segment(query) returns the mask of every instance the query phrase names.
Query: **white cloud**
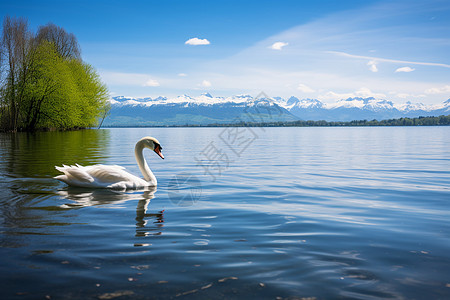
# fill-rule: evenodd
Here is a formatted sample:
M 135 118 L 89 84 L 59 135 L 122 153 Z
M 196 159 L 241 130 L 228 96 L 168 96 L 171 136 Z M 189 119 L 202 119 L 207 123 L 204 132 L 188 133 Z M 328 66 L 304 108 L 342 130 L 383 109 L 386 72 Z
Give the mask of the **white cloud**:
M 379 64 L 376 61 L 372 60 L 368 62 L 367 65 L 369 66 L 369 70 L 373 72 L 378 72 L 377 64 Z
M 203 80 L 201 84 L 200 85 L 200 86 L 205 87 L 211 87 L 212 85 L 210 81 L 204 80 Z
M 367 97 L 382 98 L 386 98 L 386 95 L 382 93 L 379 93 L 373 92 L 368 88 L 363 87 L 356 91 L 355 92 L 356 96 L 361 97 Z
M 276 50 L 282 50 L 282 48 L 288 45 L 288 43 L 282 42 L 277 42 L 273 43 L 270 47 L 271 49 Z
M 411 72 L 415 70 L 414 68 L 408 67 L 401 67 L 395 70 L 396 74 L 398 72 Z
M 311 93 L 315 92 L 315 90 L 304 84 L 299 84 L 297 88 L 297 90 L 298 90 L 305 93 Z
M 397 97 L 402 99 L 413 98 L 423 98 L 427 96 L 423 94 L 419 94 L 403 93 L 391 92 L 389 93 Z
M 209 45 L 210 43 L 211 42 L 206 39 L 200 39 L 196 37 L 195 38 L 191 38 L 185 42 L 185 44 L 190 45 Z
M 143 85 L 143 86 L 150 87 L 155 87 L 160 86 L 160 83 L 157 81 L 153 79 L 150 79 L 146 81 Z
M 427 89 L 425 92 L 427 94 L 439 94 L 450 93 L 450 85 L 446 85 L 442 87 L 436 87 Z
M 368 97 L 381 98 L 386 98 L 386 95 L 382 93 L 378 93 L 372 92 L 370 89 L 363 87 L 358 90 L 350 93 L 338 93 L 331 91 L 327 92 L 326 94 L 322 95 L 319 97 L 320 99 L 331 100 L 338 100 L 357 97 L 368 98 Z
M 188 75 L 184 73 L 179 73 L 178 76 L 181 77 L 185 77 Z
M 395 95 L 399 98 L 400 98 L 404 99 L 412 97 L 411 96 L 411 95 L 407 93 L 399 93 Z

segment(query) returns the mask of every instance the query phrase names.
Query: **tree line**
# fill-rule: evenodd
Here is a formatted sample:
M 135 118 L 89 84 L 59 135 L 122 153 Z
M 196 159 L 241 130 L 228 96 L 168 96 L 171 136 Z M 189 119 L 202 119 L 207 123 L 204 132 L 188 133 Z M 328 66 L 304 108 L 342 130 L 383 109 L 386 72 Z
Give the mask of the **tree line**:
M 310 120 L 306 121 L 302 120 L 286 122 L 281 121 L 279 122 L 266 122 L 262 123 L 248 122 L 241 122 L 233 125 L 227 124 L 221 126 L 234 126 L 257 127 L 321 127 L 354 126 L 450 126 L 450 115 L 443 115 L 441 116 L 433 116 L 412 118 L 404 117 L 397 119 L 375 120 L 364 120 L 342 121 L 327 121 L 323 120 L 315 121 Z M 218 123 L 212 126 L 220 126 Z
M 322 120 L 316 121 L 310 120 L 306 121 L 302 120 L 294 121 L 260 122 L 247 122 L 243 121 L 235 123 L 215 123 L 206 125 L 198 124 L 170 125 L 142 125 L 118 126 L 110 125 L 104 127 L 153 127 L 157 128 L 178 127 L 346 127 L 369 126 L 450 126 L 450 115 L 443 115 L 437 117 L 433 116 L 412 118 L 405 117 L 405 118 L 383 120 L 379 121 L 375 119 L 370 121 L 366 120 L 340 121 L 328 121 Z
M 104 116 L 107 110 L 108 91 L 106 85 L 102 83 L 100 77 L 94 68 L 82 60 L 80 47 L 74 34 L 66 32 L 63 28 L 50 23 L 39 27 L 36 33 L 31 32 L 26 19 L 5 16 L 0 43 L 0 131 L 30 131 L 53 128 L 60 129 L 69 129 L 90 127 L 96 125 L 100 117 Z

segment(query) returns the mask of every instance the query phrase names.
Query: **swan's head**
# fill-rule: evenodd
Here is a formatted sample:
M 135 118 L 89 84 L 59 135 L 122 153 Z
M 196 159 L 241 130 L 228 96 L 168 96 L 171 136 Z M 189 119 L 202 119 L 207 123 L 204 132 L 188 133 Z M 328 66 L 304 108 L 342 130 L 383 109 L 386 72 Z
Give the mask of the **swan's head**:
M 161 152 L 162 148 L 159 142 L 156 138 L 152 137 L 144 137 L 138 142 L 141 143 L 142 143 L 145 148 L 148 148 L 152 150 L 157 154 L 163 159 L 165 158 Z

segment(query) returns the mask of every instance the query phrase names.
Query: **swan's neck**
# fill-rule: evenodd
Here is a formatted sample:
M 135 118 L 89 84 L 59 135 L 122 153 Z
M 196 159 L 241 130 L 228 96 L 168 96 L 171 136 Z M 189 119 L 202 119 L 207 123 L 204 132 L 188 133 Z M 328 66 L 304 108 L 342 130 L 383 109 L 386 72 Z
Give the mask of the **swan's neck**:
M 135 150 L 135 154 L 136 160 L 145 180 L 155 186 L 157 185 L 157 181 L 156 178 L 149 167 L 143 155 L 143 152 L 144 146 L 142 142 L 138 142 L 136 145 Z

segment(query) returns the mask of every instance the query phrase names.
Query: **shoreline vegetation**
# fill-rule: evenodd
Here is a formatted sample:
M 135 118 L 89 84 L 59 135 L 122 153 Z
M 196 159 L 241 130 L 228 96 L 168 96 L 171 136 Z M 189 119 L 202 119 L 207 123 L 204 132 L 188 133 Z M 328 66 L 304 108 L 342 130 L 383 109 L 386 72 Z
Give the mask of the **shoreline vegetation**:
M 51 23 L 39 27 L 35 34 L 28 29 L 28 21 L 23 18 L 12 18 L 7 15 L 4 19 L 0 42 L 0 131 L 7 132 L 46 130 L 70 130 L 97 126 L 101 119 L 105 117 L 109 109 L 107 88 L 94 68 L 82 60 L 80 47 L 74 34 L 68 33 L 62 28 Z
M 426 117 L 408 118 L 407 117 L 396 119 L 390 119 L 378 121 L 379 120 L 357 120 L 345 122 L 343 121 L 327 121 L 323 120 L 315 121 L 310 120 L 306 121 L 300 120 L 296 121 L 282 122 L 244 122 L 215 124 L 201 125 L 190 124 L 180 125 L 165 125 L 143 126 L 136 125 L 134 126 L 103 126 L 103 128 L 166 128 L 201 127 L 346 127 L 383 126 L 450 126 L 450 115 L 435 116 Z

